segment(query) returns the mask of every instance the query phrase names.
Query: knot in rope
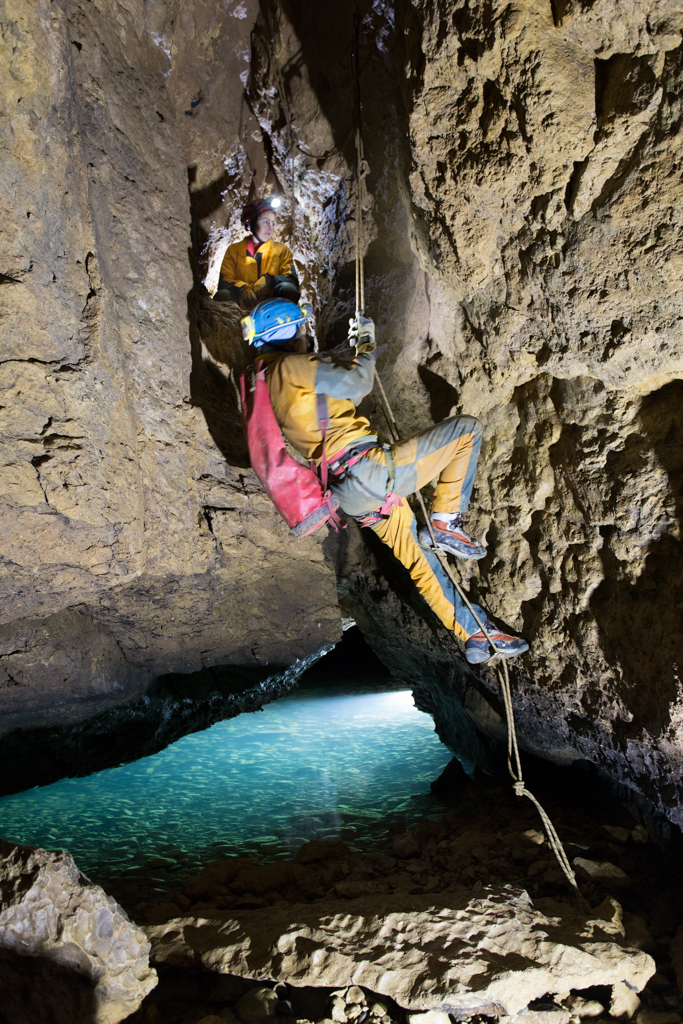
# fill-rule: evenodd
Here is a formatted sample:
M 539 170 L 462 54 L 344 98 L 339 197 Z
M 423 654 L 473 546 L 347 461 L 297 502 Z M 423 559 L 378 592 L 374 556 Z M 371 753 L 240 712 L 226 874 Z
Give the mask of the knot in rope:
M 521 797 L 525 795 L 525 791 L 526 789 L 524 781 L 516 781 L 513 785 L 515 795 Z

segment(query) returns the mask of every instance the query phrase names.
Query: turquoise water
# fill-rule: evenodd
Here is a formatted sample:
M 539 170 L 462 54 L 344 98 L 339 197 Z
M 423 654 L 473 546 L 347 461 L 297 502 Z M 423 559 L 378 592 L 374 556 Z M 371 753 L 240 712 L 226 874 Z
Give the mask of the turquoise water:
M 429 783 L 439 775 L 452 755 L 437 739 L 431 717 L 415 709 L 410 691 L 395 689 L 400 683 L 354 680 L 353 684 L 307 685 L 259 711 L 221 722 L 202 732 L 186 736 L 155 755 L 84 778 L 69 779 L 0 799 L 0 833 L 5 839 L 52 849 L 68 848 L 80 868 L 96 880 L 125 872 L 153 856 L 169 856 L 183 863 L 189 857 L 196 863 L 222 855 L 288 856 L 311 838 L 342 838 L 353 847 L 384 836 L 390 822 L 402 818 L 408 821 L 443 811 L 429 794 Z

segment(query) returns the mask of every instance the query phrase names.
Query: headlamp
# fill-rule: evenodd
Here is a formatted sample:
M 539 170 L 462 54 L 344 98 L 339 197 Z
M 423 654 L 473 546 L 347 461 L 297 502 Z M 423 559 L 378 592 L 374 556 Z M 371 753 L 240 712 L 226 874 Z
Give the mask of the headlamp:
M 256 332 L 255 322 L 252 316 L 249 315 L 241 319 L 240 323 L 242 332 L 243 339 L 250 344 L 254 340 Z

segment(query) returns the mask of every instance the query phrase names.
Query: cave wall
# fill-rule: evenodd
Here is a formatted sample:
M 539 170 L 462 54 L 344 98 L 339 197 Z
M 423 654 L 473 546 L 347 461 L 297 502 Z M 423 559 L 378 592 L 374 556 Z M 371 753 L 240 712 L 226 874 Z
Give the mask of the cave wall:
M 195 670 L 216 663 L 288 665 L 341 635 L 332 570 L 325 565 L 319 539 L 294 541 L 243 463 L 229 466 L 214 440 L 201 405 L 202 380 L 192 379 L 200 343 L 191 327 L 188 299 L 193 287 L 187 160 L 181 142 L 187 117 L 169 89 L 169 58 L 158 29 L 167 7 L 141 2 L 7 2 L 2 7 L 3 180 L 1 405 L 3 534 L 0 645 L 0 702 L 2 728 L 76 720 L 141 691 L 159 672 Z M 224 69 L 238 100 L 231 116 L 239 118 L 243 57 Z M 206 166 L 218 143 L 208 137 L 196 163 Z M 191 25 L 178 35 L 196 66 Z M 225 21 L 242 25 L 241 14 Z
M 681 787 L 681 496 L 683 492 L 683 347 L 681 335 L 681 7 L 675 4 L 549 3 L 415 3 L 399 5 L 393 67 L 403 92 L 409 147 L 403 188 L 413 250 L 423 274 L 414 274 L 406 335 L 390 312 L 379 330 L 384 343 L 380 367 L 406 431 L 457 411 L 480 416 L 485 426 L 482 456 L 469 522 L 474 534 L 486 537 L 490 552 L 482 562 L 457 564 L 467 588 L 499 621 L 529 638 L 532 652 L 515 665 L 516 709 L 524 747 L 563 763 L 587 760 L 681 824 Z M 384 598 L 387 578 L 400 591 L 402 579 L 369 547 L 363 571 L 349 562 L 344 602 L 395 671 L 411 681 L 436 715 L 439 732 L 456 750 L 486 753 L 468 738 L 462 712 L 488 736 L 503 736 L 495 679 L 484 671 L 474 680 L 446 632 L 404 595 L 401 606 Z
M 235 385 L 246 358 L 229 315 L 216 312 L 203 288 L 217 246 L 240 236 L 237 213 L 248 196 L 274 190 L 284 198 L 279 234 L 293 250 L 323 349 L 341 345 L 353 305 L 354 163 L 350 63 L 352 0 L 326 6 L 303 0 L 160 0 L 22 5 L 6 0 L 3 8 L 7 175 L 2 280 L 7 356 L 2 366 L 7 444 L 1 479 L 7 512 L 1 706 L 8 712 L 82 716 L 84 706 L 137 693 L 152 675 L 224 662 L 288 661 L 339 635 L 332 565 L 338 570 L 340 602 L 393 671 L 410 682 L 448 744 L 485 764 L 504 730 L 493 675 L 467 669 L 460 648 L 411 591 L 391 560 L 352 528 L 340 537 L 293 542 L 248 471 Z M 682 695 L 680 677 L 683 344 L 681 340 L 681 6 L 669 0 L 643 0 L 626 8 L 615 0 L 363 1 L 361 83 L 370 204 L 364 218 L 368 310 L 378 322 L 379 369 L 405 434 L 458 412 L 481 416 L 486 432 L 468 526 L 489 545 L 485 560 L 457 565 L 467 589 L 499 621 L 530 639 L 532 652 L 514 666 L 515 697 L 523 746 L 558 762 L 589 761 L 680 823 Z M 372 396 L 363 411 L 382 424 Z

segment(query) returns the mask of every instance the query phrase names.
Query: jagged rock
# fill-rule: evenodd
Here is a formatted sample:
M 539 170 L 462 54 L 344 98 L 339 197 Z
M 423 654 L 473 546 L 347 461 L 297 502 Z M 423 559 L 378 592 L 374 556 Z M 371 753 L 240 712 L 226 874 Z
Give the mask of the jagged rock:
M 342 987 L 354 984 L 392 998 L 407 1009 L 515 1015 L 541 996 L 599 985 L 627 986 L 639 992 L 655 972 L 655 963 L 646 953 L 625 948 L 620 906 L 609 899 L 592 915 L 583 916 L 570 906 L 541 900 L 534 906 L 524 891 L 508 888 L 501 890 L 487 888 L 477 898 L 463 890 L 440 895 L 438 903 L 425 896 L 362 899 L 356 901 L 227 914 L 209 921 L 191 915 L 145 929 L 152 943 L 154 962 L 160 965 L 200 967 L 257 979 L 287 980 L 290 984 Z
M 447 1012 L 436 1010 L 430 1010 L 425 1012 L 408 1014 L 406 1016 L 408 1024 L 450 1024 L 450 1018 Z
M 636 991 L 626 983 L 623 982 L 612 986 L 612 995 L 610 1005 L 610 1015 L 616 1019 L 623 1018 L 631 1018 L 638 1009 L 641 1002 Z
M 0 986 L 2 990 L 1 1015 L 14 1024 L 35 1024 L 39 1020 L 59 1024 L 116 1024 L 135 1011 L 157 982 L 156 972 L 149 966 L 149 944 L 143 932 L 131 922 L 114 900 L 80 873 L 70 854 L 10 845 L 0 839 Z
M 511 1018 L 510 1024 L 543 1024 L 569 1024 L 570 1016 L 569 1012 L 561 1007 L 545 1010 L 536 1010 L 526 1009 L 520 1013 Z
M 183 153 L 184 105 L 169 87 L 162 23 L 180 6 L 172 0 L 132 7 L 119 1 L 41 0 L 32 4 L 8 0 L 0 16 L 0 83 L 9 113 L 3 124 L 3 184 L 10 189 L 11 225 L 0 240 L 2 323 L 0 382 L 0 497 L 3 540 L 0 568 L 0 729 L 76 722 L 142 693 L 156 674 L 191 671 L 214 664 L 286 665 L 342 636 L 334 577 L 321 552 L 322 536 L 295 540 L 249 471 L 236 394 L 236 377 L 246 358 L 234 309 L 207 310 L 193 293 L 187 165 L 198 162 Z M 258 5 L 251 3 L 246 20 L 225 11 L 225 50 L 216 63 L 240 118 L 243 59 L 237 53 L 239 34 L 249 40 Z M 206 3 L 189 17 L 216 19 L 215 4 Z M 237 125 L 231 125 L 218 131 L 223 145 Z M 204 50 L 200 59 L 188 54 L 190 66 L 207 65 Z M 177 39 L 174 50 L 184 56 L 188 39 Z M 202 146 L 209 146 L 210 128 L 204 125 Z M 262 159 L 260 182 L 268 171 Z
M 604 1013 L 605 1009 L 599 1001 L 595 1000 L 587 999 L 577 994 L 572 994 L 565 1002 L 572 1015 L 581 1018 L 590 1018 L 599 1016 Z
M 612 863 L 605 861 L 600 862 L 581 857 L 575 857 L 573 863 L 583 877 L 593 879 L 609 879 L 612 883 L 623 885 L 628 884 L 628 877 L 622 869 Z

